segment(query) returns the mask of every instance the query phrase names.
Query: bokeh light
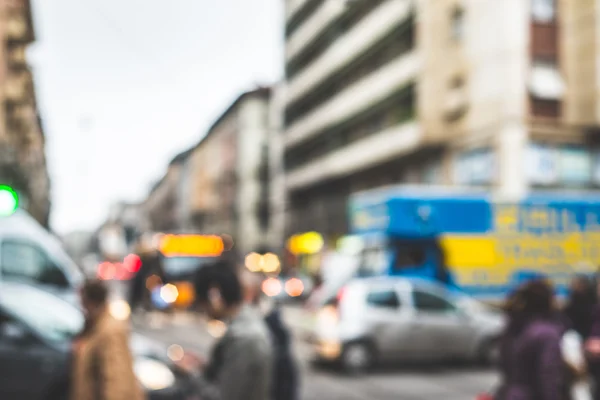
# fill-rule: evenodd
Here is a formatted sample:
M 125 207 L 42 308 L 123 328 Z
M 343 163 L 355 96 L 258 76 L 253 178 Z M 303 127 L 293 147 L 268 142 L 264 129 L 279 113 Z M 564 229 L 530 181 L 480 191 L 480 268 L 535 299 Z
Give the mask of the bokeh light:
M 251 253 L 246 256 L 245 263 L 246 268 L 252 272 L 259 272 L 261 269 L 261 264 L 262 258 L 260 254 L 256 253 Z
M 280 294 L 282 290 L 282 286 L 280 281 L 278 279 L 274 278 L 270 278 L 265 280 L 262 284 L 262 289 L 266 296 L 272 297 L 276 296 Z
M 176 344 L 172 344 L 174 345 L 169 346 L 167 350 L 167 354 L 169 358 L 170 359 L 174 362 L 176 362 L 180 361 L 184 358 L 185 352 L 181 345 Z
M 7 216 L 13 214 L 18 208 L 19 202 L 19 198 L 17 192 L 9 186 L 0 185 L 0 216 Z
M 301 296 L 304 291 L 304 285 L 302 281 L 300 279 L 296 278 L 290 278 L 285 284 L 285 289 L 286 293 L 292 297 L 297 297 Z
M 207 323 L 207 330 L 210 335 L 215 338 L 221 338 L 225 333 L 227 329 L 227 328 L 226 324 L 221 321 L 217 320 L 212 320 Z
M 129 304 L 124 300 L 114 300 L 109 303 L 109 311 L 112 316 L 116 319 L 121 321 L 125 321 L 130 317 L 131 311 Z
M 177 299 L 179 293 L 177 287 L 171 284 L 165 284 L 160 290 L 160 296 L 167 304 L 171 304 L 175 302 Z

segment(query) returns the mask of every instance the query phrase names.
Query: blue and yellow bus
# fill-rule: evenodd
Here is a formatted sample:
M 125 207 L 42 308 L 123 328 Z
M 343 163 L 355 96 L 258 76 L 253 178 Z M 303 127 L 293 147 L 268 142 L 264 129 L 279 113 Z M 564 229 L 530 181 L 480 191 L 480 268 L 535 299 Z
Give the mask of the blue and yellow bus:
M 496 197 L 485 191 L 401 186 L 358 193 L 351 198 L 349 209 L 352 234 L 361 237 L 362 248 L 359 274 L 407 275 L 437 280 L 459 289 L 483 300 L 498 301 L 520 283 L 532 275 L 543 274 L 554 282 L 559 293 L 564 293 L 570 280 L 575 273 L 591 274 L 596 272 L 600 262 L 600 193 L 583 193 L 533 192 L 521 199 L 510 201 Z

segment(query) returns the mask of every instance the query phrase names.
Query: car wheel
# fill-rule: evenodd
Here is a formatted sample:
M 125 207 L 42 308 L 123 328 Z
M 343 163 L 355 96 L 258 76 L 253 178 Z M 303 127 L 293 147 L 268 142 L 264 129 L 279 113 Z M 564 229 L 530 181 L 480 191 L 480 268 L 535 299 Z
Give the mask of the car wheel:
M 494 366 L 498 365 L 500 357 L 500 350 L 499 341 L 495 339 L 491 339 L 485 341 L 480 347 L 478 354 L 479 363 L 486 366 Z
M 365 374 L 369 369 L 371 369 L 374 363 L 374 352 L 372 346 L 365 342 L 358 342 L 347 344 L 344 349 L 341 358 L 341 362 L 344 372 L 353 375 Z

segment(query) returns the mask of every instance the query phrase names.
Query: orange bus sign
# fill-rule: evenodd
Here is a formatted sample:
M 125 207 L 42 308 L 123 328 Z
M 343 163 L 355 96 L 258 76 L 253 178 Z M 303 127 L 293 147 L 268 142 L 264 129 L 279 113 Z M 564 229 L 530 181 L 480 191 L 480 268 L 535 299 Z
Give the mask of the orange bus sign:
M 224 250 L 224 244 L 222 239 L 218 236 L 192 235 L 164 235 L 161 239 L 159 245 L 159 249 L 162 254 L 167 257 L 217 257 L 221 255 Z

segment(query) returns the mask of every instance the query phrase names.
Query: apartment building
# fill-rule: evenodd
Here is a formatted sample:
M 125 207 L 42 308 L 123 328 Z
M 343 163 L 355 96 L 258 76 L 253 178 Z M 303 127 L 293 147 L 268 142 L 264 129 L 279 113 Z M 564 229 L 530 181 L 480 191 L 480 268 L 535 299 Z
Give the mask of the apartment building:
M 595 188 L 600 182 L 600 168 L 596 167 L 596 154 L 592 146 L 600 116 L 598 37 L 600 22 L 594 1 L 564 0 L 286 0 L 286 62 L 284 151 L 288 208 L 287 235 L 314 229 L 332 238 L 347 232 L 346 204 L 349 194 L 387 184 L 412 183 L 482 186 L 508 197 L 521 195 L 531 188 Z
M 269 187 L 269 152 L 268 139 L 270 134 L 271 108 L 271 88 L 259 88 L 240 95 L 216 120 L 199 143 L 186 152 L 179 169 L 179 189 L 173 192 L 178 199 L 179 227 L 184 230 L 210 234 L 227 234 L 233 236 L 237 249 L 241 253 L 271 249 L 270 232 Z
M 35 40 L 30 1 L 26 0 L 0 0 L 0 180 L 13 186 L 20 192 L 23 205 L 42 225 L 47 226 L 49 221 L 50 204 L 49 195 L 50 187 L 45 155 L 45 142 L 41 120 L 38 113 L 33 77 L 26 59 L 26 47 Z

